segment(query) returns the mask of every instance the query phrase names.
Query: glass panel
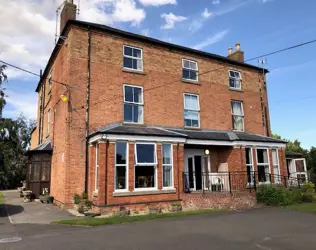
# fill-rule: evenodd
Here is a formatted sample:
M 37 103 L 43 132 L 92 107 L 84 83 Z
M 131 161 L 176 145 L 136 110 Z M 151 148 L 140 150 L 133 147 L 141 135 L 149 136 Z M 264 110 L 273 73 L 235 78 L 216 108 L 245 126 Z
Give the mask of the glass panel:
M 242 103 L 237 101 L 233 101 L 231 102 L 232 108 L 232 113 L 235 115 L 241 115 L 241 116 L 243 115 L 242 104 Z
M 277 165 L 275 166 L 274 167 L 274 175 L 279 175 L 279 169 Z M 277 178 L 277 177 L 276 176 L 276 178 Z
M 170 165 L 166 166 L 163 166 L 163 187 L 171 187 L 172 185 L 172 166 L 168 166 Z
M 153 166 L 135 166 L 135 188 L 150 188 L 155 187 L 155 167 Z
M 33 169 L 31 179 L 33 181 L 39 181 L 40 177 L 40 170 L 41 164 L 39 163 L 34 163 L 32 166 L 32 171 Z
M 50 162 L 42 162 L 41 177 L 41 181 L 49 181 L 50 179 Z
M 127 143 L 125 142 L 117 142 L 116 145 L 116 164 L 126 164 L 126 155 Z
M 133 122 L 133 104 L 124 104 L 124 122 Z
M 234 77 L 235 75 L 233 71 L 229 71 L 229 75 L 230 77 Z
M 133 105 L 133 122 L 136 123 L 142 123 L 142 119 L 143 107 L 138 105 Z
M 259 165 L 260 163 L 262 164 L 267 163 L 268 165 L 268 159 L 267 150 L 265 149 L 257 149 L 257 153 L 258 161 Z
M 155 158 L 155 145 L 151 144 L 136 144 L 137 152 L 137 163 L 156 163 Z
M 239 80 L 235 80 L 235 88 L 240 89 L 241 87 L 241 81 Z
M 116 169 L 116 189 L 127 189 L 126 184 L 126 166 L 117 166 Z
M 133 49 L 129 47 L 125 46 L 124 47 L 124 55 L 132 56 L 133 54 Z
M 198 97 L 194 95 L 185 94 L 184 99 L 185 97 L 185 108 L 187 109 L 194 110 L 198 110 Z
M 193 163 L 193 158 L 188 158 L 188 167 L 189 183 L 189 188 L 192 189 L 194 188 L 194 178 Z
M 239 116 L 233 116 L 233 128 L 234 130 L 243 131 L 243 117 Z
M 192 127 L 199 127 L 199 121 L 197 120 L 191 120 L 192 124 Z
M 190 71 L 186 69 L 183 69 L 183 79 L 190 79 Z
M 124 57 L 123 64 L 123 66 L 124 68 L 128 68 L 132 69 L 133 67 L 133 59 L 131 58 Z
M 138 59 L 137 62 L 136 70 L 137 69 L 138 70 L 142 70 L 142 59 Z
M 125 97 L 124 101 L 132 102 L 134 101 L 133 96 L 133 87 L 129 86 L 124 86 L 125 92 Z
M 273 165 L 278 165 L 278 162 L 277 153 L 276 149 L 272 149 L 272 155 Z
M 194 70 L 197 70 L 197 63 L 195 62 L 190 62 L 190 68 Z
M 252 155 L 251 148 L 246 148 L 246 164 L 252 164 L 252 156 L 251 158 Z
M 172 164 L 171 161 L 171 144 L 164 144 L 162 145 L 163 155 L 163 164 Z
M 187 120 L 196 121 L 194 122 L 198 124 L 199 118 L 199 112 L 197 111 L 189 111 L 185 110 L 184 113 L 184 117 L 185 121 Z
M 191 71 L 190 74 L 190 79 L 193 80 L 197 80 L 197 72 L 195 71 Z
M 138 65 L 137 61 L 139 60 L 136 59 L 132 59 L 132 64 L 133 64 L 132 68 L 135 69 L 137 69 L 137 65 Z
M 258 166 L 258 178 L 259 182 L 266 182 L 267 178 L 266 180 L 265 166 Z
M 134 96 L 133 102 L 138 103 L 142 103 L 142 89 L 140 88 L 134 87 L 133 90 L 133 98 Z
M 133 57 L 141 58 L 141 49 L 138 49 L 134 48 L 133 51 Z
M 189 61 L 185 60 L 183 62 L 183 67 L 186 68 L 190 68 L 190 64 Z
M 305 171 L 304 168 L 304 161 L 302 160 L 295 160 L 296 172 L 304 172 Z

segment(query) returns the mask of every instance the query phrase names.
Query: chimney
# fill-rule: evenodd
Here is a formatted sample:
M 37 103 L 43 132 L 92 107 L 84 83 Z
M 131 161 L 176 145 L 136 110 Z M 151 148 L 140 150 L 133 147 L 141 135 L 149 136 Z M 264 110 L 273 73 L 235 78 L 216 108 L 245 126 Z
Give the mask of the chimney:
M 77 7 L 73 2 L 73 0 L 65 0 L 64 2 L 62 11 L 60 17 L 60 34 L 61 34 L 68 20 L 76 20 L 76 13 Z
M 229 58 L 233 60 L 239 61 L 240 62 L 244 62 L 244 53 L 241 49 L 240 47 L 240 43 L 236 43 L 236 51 L 234 52 L 232 52 L 232 48 L 230 47 L 229 46 L 228 53 L 229 51 L 228 58 Z

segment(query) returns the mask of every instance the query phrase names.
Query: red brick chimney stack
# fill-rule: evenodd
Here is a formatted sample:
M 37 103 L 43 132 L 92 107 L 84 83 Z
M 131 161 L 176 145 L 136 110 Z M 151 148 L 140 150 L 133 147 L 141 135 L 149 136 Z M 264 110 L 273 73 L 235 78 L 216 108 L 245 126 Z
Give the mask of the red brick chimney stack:
M 240 43 L 236 43 L 236 50 L 234 53 L 232 47 L 229 47 L 228 52 L 228 58 L 229 58 L 236 61 L 243 62 L 244 62 L 244 53 L 241 49 L 240 47 Z
M 77 7 L 73 2 L 73 0 L 65 0 L 64 3 L 64 4 L 60 17 L 60 34 L 61 34 L 68 20 L 76 20 L 76 13 Z

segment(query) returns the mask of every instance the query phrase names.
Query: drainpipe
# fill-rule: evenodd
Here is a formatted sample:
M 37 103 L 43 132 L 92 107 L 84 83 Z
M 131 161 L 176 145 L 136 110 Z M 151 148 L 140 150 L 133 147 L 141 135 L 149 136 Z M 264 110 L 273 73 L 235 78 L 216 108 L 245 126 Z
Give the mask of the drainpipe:
M 90 116 L 89 118 L 90 100 L 90 92 L 91 72 L 91 33 L 90 26 L 88 26 L 88 65 L 87 72 L 88 70 L 87 77 L 86 96 L 86 131 L 85 135 L 86 139 L 86 143 L 85 167 L 85 193 L 89 192 L 88 191 L 88 186 L 89 160 L 88 140 L 89 132 L 89 122 Z
M 179 201 L 181 197 L 180 196 L 180 176 L 181 172 L 180 174 L 179 161 L 179 145 L 180 145 L 178 141 L 177 146 L 177 160 L 178 176 L 178 199 Z M 183 189 L 183 186 L 182 187 Z

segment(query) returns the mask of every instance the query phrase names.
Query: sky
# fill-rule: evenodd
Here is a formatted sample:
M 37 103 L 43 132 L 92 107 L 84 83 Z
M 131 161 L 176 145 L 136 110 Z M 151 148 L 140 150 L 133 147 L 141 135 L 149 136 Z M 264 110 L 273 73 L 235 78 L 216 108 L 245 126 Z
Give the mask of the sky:
M 316 1 L 311 0 L 159 0 L 81 0 L 79 20 L 95 22 L 177 44 L 221 55 L 227 56 L 229 46 L 234 47 L 237 42 L 241 43 L 241 48 L 245 53 L 245 60 L 251 58 L 311 40 L 316 39 Z M 273 133 L 278 134 L 287 139 L 293 140 L 297 139 L 301 141 L 303 147 L 308 148 L 316 145 L 316 43 L 305 46 L 274 55 L 265 57 L 267 64 L 265 65 L 270 71 L 267 77 L 271 125 Z M 54 46 L 56 18 L 56 8 L 61 4 L 63 0 L 0 0 L 0 59 L 37 73 L 45 67 Z M 26 117 L 36 119 L 37 97 L 35 90 L 39 78 L 8 67 L 7 73 L 9 81 L 6 85 L 8 96 L 4 116 L 9 117 L 16 117 L 23 113 Z M 248 63 L 258 65 L 258 61 L 254 60 Z M 78 4 L 78 0 L 73 1 Z

